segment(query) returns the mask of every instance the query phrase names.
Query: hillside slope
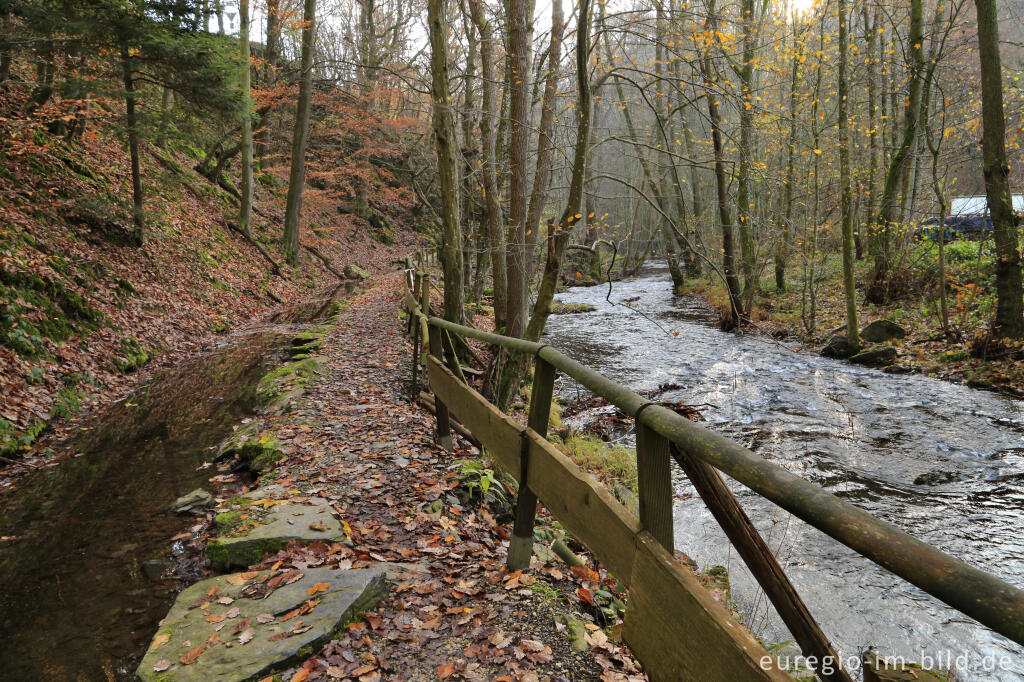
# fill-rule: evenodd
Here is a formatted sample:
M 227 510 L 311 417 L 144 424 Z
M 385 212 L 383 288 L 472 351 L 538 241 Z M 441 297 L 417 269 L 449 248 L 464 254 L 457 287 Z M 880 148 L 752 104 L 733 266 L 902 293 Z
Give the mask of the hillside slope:
M 5 397 L 0 410 L 0 454 L 6 467 L 0 487 L 9 486 L 12 474 L 46 461 L 47 451 L 32 445 L 44 431 L 61 431 L 87 408 L 115 399 L 157 367 L 209 345 L 215 335 L 265 316 L 282 303 L 297 302 L 313 292 L 337 286 L 338 279 L 305 247 L 297 267 L 276 269 L 259 249 L 228 225 L 237 218 L 237 200 L 196 172 L 188 149 L 177 152 L 150 146 L 144 160 L 149 234 L 143 248 L 131 243 L 131 188 L 125 149 L 115 136 L 98 129 L 77 144 L 48 139 L 36 153 L 6 158 L 0 168 L 0 390 Z M 349 263 L 380 273 L 425 239 L 404 226 L 411 223 L 411 215 L 392 215 L 394 234 L 380 234 L 345 213 L 345 207 L 320 199 L 305 220 L 318 228 L 303 231 L 302 242 L 324 254 L 340 272 Z M 254 238 L 274 260 L 280 262 L 284 190 L 275 174 L 264 172 L 257 190 Z

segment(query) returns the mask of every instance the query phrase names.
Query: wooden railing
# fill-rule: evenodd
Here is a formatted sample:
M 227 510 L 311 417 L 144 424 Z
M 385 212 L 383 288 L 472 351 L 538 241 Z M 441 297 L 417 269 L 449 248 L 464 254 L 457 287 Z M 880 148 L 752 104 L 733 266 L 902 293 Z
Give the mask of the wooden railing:
M 508 559 L 510 568 L 527 567 L 532 550 L 533 524 L 537 499 L 630 590 L 623 635 L 652 680 L 775 680 L 792 678 L 776 667 L 773 657 L 706 591 L 689 570 L 673 558 L 671 460 L 679 464 L 754 575 L 821 680 L 850 681 L 850 677 L 768 547 L 719 474 L 719 470 L 881 566 L 1015 642 L 1024 645 L 1024 592 L 997 578 L 948 555 L 754 454 L 742 446 L 650 401 L 546 345 L 480 331 L 429 315 L 429 277 L 409 268 L 404 299 L 413 343 L 413 395 L 417 395 L 418 369 L 421 361 L 434 396 L 439 443 L 451 448 L 450 418 L 453 414 L 520 486 Z M 556 371 L 562 371 L 636 420 L 639 518 L 633 516 L 604 487 L 545 440 Z M 519 424 L 480 395 L 466 381 L 452 341 L 453 336 L 478 340 L 535 358 L 533 385 L 527 426 Z

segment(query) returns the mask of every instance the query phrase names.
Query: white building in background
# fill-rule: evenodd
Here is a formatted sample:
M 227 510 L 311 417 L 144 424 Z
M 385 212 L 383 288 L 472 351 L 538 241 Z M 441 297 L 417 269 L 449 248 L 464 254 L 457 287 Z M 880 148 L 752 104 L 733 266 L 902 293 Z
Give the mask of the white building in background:
M 964 216 L 982 216 L 987 214 L 987 197 L 983 195 L 981 196 L 955 197 L 951 201 L 949 212 L 949 216 L 955 217 Z M 1012 210 L 1016 213 L 1024 213 L 1024 194 L 1012 195 Z

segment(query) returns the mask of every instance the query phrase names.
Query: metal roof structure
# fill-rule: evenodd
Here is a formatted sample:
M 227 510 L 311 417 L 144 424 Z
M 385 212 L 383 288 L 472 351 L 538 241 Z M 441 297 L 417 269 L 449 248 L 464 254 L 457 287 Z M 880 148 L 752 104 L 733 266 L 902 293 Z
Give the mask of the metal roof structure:
M 987 199 L 985 195 L 979 196 L 957 197 L 952 199 L 949 214 L 951 216 L 979 216 L 987 213 Z M 1012 210 L 1015 212 L 1024 212 L 1024 194 L 1012 195 Z

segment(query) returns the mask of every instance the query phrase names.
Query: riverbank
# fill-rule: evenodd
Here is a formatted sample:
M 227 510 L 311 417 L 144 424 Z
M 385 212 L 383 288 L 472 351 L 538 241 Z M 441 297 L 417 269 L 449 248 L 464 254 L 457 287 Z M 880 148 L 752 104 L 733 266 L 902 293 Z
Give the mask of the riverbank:
M 906 337 L 888 342 L 896 349 L 897 359 L 889 371 L 917 373 L 973 387 L 997 391 L 1015 397 L 1024 397 L 1024 344 L 1017 342 L 988 347 L 985 342 L 995 301 L 982 286 L 990 275 L 991 265 L 990 243 L 956 242 L 947 245 L 947 287 L 950 335 L 943 335 L 939 310 L 938 275 L 934 264 L 936 245 L 927 242 L 910 246 L 902 272 L 906 280 L 902 298 L 880 305 L 868 303 L 858 291 L 858 313 L 861 328 L 876 320 L 891 320 L 907 330 Z M 790 279 L 785 290 L 778 290 L 773 277 L 764 276 L 750 313 L 752 330 L 774 338 L 797 342 L 800 352 L 818 352 L 834 334 L 845 334 L 846 312 L 842 286 L 841 262 L 838 257 L 824 257 L 817 269 L 813 316 L 811 312 L 810 293 Z M 690 280 L 677 293 L 699 297 L 720 314 L 729 307 L 727 292 L 719 280 L 705 276 Z M 870 279 L 871 263 L 865 260 L 856 262 L 856 281 L 866 282 Z

